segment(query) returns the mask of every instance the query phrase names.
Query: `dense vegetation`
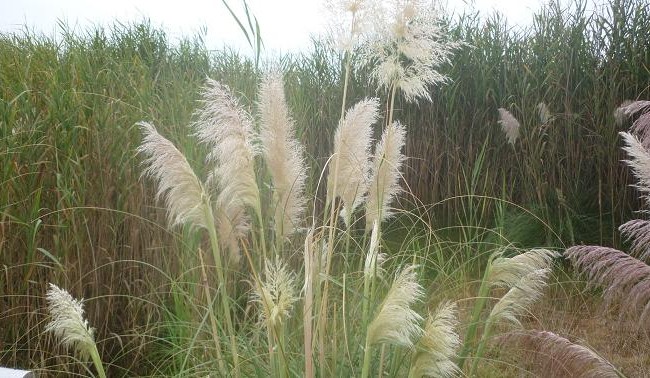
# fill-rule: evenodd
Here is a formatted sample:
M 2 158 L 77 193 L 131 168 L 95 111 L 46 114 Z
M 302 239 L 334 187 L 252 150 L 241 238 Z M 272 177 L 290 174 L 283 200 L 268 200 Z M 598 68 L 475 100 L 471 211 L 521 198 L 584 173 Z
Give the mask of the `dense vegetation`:
M 189 128 L 207 76 L 229 86 L 246 109 L 254 109 L 262 74 L 272 68 L 283 72 L 286 97 L 309 167 L 306 192 L 316 205 L 306 215 L 320 219 L 328 208 L 320 173 L 329 158 L 340 114 L 345 62 L 342 55 L 319 40 L 305 54 L 280 57 L 257 65 L 235 51 L 208 51 L 199 37 L 171 44 L 164 32 L 143 23 L 72 34 L 63 25 L 56 39 L 28 32 L 0 36 L 0 365 L 30 368 L 54 375 L 95 373 L 63 350 L 44 328 L 47 320 L 45 296 L 50 281 L 84 299 L 88 321 L 96 330 L 96 339 L 109 376 L 204 374 L 220 367 L 213 361 L 212 332 L 205 308 L 201 253 L 210 248 L 208 237 L 189 227 L 166 228 L 166 211 L 156 199 L 153 181 L 143 178 L 143 157 L 136 152 L 144 137 L 136 122 L 149 121 L 183 153 L 200 178 L 210 173 L 203 163 L 208 146 L 199 144 Z M 587 4 L 579 1 L 566 8 L 554 2 L 536 15 L 533 25 L 524 30 L 510 28 L 502 17 L 460 16 L 447 20 L 450 39 L 467 42 L 440 71 L 452 80 L 432 89 L 432 101 L 413 104 L 397 97 L 395 115 L 407 129 L 403 192 L 395 206 L 401 213 L 385 224 L 383 251 L 390 255 L 386 276 L 372 294 L 382 299 L 398 266 L 417 261 L 420 282 L 428 292 L 423 308 L 458 299 L 462 336 L 473 332 L 470 311 L 481 313 L 482 307 L 472 302 L 490 276 L 483 267 L 492 266 L 495 250 L 511 257 L 516 248 L 565 248 L 579 243 L 624 248 L 618 229 L 641 205 L 630 174 L 620 161 L 625 157 L 618 133 L 629 125 L 615 122 L 614 111 L 624 100 L 650 99 L 650 6 L 641 0 L 614 0 L 593 12 L 584 12 Z M 589 340 L 592 345 L 630 377 L 648 375 L 647 333 L 623 342 L 633 331 L 602 327 L 606 315 L 584 314 L 603 309 L 595 294 L 583 292 L 584 285 L 558 279 L 526 322 Z M 258 316 L 250 302 L 250 266 L 262 266 L 260 261 L 228 272 L 227 287 L 241 321 L 235 333 L 241 348 L 243 374 L 265 376 L 277 366 L 293 375 L 302 374 L 302 330 L 289 326 L 276 341 L 288 349 L 288 361 L 272 361 L 265 331 L 255 332 Z M 345 313 L 365 319 L 349 322 L 350 329 L 368 326 L 366 310 L 344 307 L 362 302 L 363 263 L 369 240 L 362 226 L 339 235 L 345 259 L 336 260 L 332 281 L 329 328 L 345 327 Z M 360 374 L 365 334 L 344 331 L 328 333 L 328 349 L 326 374 Z M 356 68 L 351 78 L 347 108 L 370 95 L 387 96 L 368 83 L 365 68 Z M 393 347 L 381 347 L 381 359 L 390 375 L 406 375 L 411 355 Z M 509 145 L 498 124 L 498 108 L 508 109 L 522 123 L 518 141 Z M 290 270 L 301 272 L 300 256 L 305 238 L 304 232 L 282 247 Z M 520 373 L 491 354 L 477 374 L 500 376 Z M 537 114 L 540 101 L 550 108 L 551 118 L 542 124 Z M 478 345 L 464 345 L 476 351 L 483 347 L 484 339 L 475 334 Z M 258 234 L 244 248 L 261 245 Z M 615 339 L 608 348 L 594 339 Z M 223 335 L 223 353 L 229 352 L 229 340 Z M 483 338 L 489 339 L 488 326 L 482 326 Z M 218 282 L 211 270 L 209 282 Z

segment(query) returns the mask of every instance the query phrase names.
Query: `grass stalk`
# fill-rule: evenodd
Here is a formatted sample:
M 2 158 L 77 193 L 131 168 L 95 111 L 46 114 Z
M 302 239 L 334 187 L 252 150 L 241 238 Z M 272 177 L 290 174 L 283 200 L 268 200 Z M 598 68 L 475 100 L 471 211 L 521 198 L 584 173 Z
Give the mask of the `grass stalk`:
M 229 298 L 226 289 L 225 273 L 223 267 L 220 251 L 218 239 L 214 222 L 214 217 L 210 203 L 206 198 L 205 212 L 206 210 L 206 218 L 208 221 L 207 229 L 209 234 L 210 241 L 217 272 L 217 276 L 219 281 L 219 289 L 222 307 L 227 329 L 229 336 L 234 369 L 233 373 L 235 377 L 240 377 L 239 357 L 236 336 L 232 321 L 230 309 Z
M 481 314 L 486 305 L 491 285 L 488 278 L 490 274 L 492 259 L 495 257 L 491 256 L 486 266 L 479 290 L 476 302 L 473 307 L 471 318 L 462 348 L 458 360 L 458 366 L 462 371 L 466 360 L 473 346 L 480 321 Z
M 204 262 L 203 257 L 203 251 L 199 248 L 198 254 L 201 266 L 201 271 L 202 285 L 204 289 L 206 300 L 209 305 L 207 308 L 209 312 L 210 321 L 211 325 L 212 336 L 215 346 L 215 351 L 217 356 L 217 361 L 220 371 L 226 371 L 222 355 L 221 345 L 220 345 L 218 328 L 213 306 L 214 302 L 211 295 L 210 288 L 208 283 L 208 279 Z

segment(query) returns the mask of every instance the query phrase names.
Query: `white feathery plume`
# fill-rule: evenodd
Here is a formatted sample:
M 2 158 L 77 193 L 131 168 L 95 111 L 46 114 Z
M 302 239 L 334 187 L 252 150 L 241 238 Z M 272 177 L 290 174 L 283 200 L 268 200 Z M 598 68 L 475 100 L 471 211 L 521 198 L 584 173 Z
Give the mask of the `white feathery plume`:
M 447 78 L 436 70 L 440 65 L 449 63 L 453 51 L 460 47 L 461 43 L 449 41 L 438 17 L 438 13 L 427 0 L 395 0 L 391 2 L 383 2 L 371 18 L 374 22 L 374 31 L 360 48 L 360 66 L 371 67 L 371 78 L 382 88 L 389 90 L 394 86 L 402 93 L 407 101 L 414 102 L 421 98 L 432 101 L 428 86 L 447 81 Z
M 296 230 L 306 203 L 304 192 L 306 177 L 306 165 L 303 157 L 304 149 L 295 138 L 295 128 L 286 103 L 282 78 L 278 73 L 265 76 L 260 86 L 259 95 L 259 112 L 261 120 L 261 138 L 264 156 L 273 182 L 275 215 L 274 220 L 278 238 L 289 235 Z
M 265 281 L 255 284 L 252 296 L 252 300 L 260 305 L 260 320 L 270 329 L 274 329 L 285 322 L 291 315 L 294 303 L 299 299 L 295 287 L 295 275 L 289 271 L 285 265 L 279 261 L 272 263 L 267 260 L 265 268 Z
M 406 129 L 397 121 L 386 127 L 380 141 L 376 147 L 371 169 L 370 182 L 366 205 L 366 229 L 369 231 L 375 221 L 381 222 L 387 219 L 392 215 L 390 209 L 390 203 L 394 198 L 402 189 L 399 184 L 401 174 L 400 170 L 405 158 L 401 151 L 405 143 L 406 133 Z
M 215 225 L 219 239 L 219 244 L 221 248 L 228 251 L 229 262 L 234 264 L 238 263 L 241 257 L 241 253 L 239 245 L 239 241 L 244 238 L 251 228 L 250 219 L 246 213 L 245 208 L 234 201 L 221 204 L 222 197 L 218 197 L 214 210 L 215 218 Z
M 213 164 L 212 172 L 208 175 L 207 186 L 213 188 L 218 187 L 218 194 L 215 204 L 216 225 L 221 246 L 229 250 L 231 261 L 239 260 L 239 241 L 250 229 L 249 219 L 245 210 L 247 205 L 256 209 L 259 205 L 259 192 L 256 181 L 254 159 L 257 153 L 254 143 L 256 139 L 251 116 L 243 109 L 228 87 L 208 78 L 202 93 L 203 106 L 195 112 L 196 120 L 192 126 L 201 142 L 207 144 L 211 149 L 206 158 L 207 162 Z
M 626 164 L 631 167 L 632 171 L 637 180 L 636 188 L 646 195 L 646 201 L 650 202 L 647 197 L 650 193 L 650 155 L 639 140 L 632 134 L 625 132 L 618 133 L 622 136 L 626 145 L 623 149 L 628 153 L 630 159 L 625 161 Z
M 550 273 L 550 269 L 546 268 L 533 271 L 521 278 L 519 282 L 510 289 L 494 306 L 488 318 L 488 322 L 508 321 L 516 325 L 521 325 L 517 317 L 525 313 L 528 309 L 542 294 L 543 289 L 546 287 L 546 279 Z
M 567 339 L 549 331 L 532 330 L 521 332 L 512 332 L 499 337 L 499 344 L 511 345 L 518 355 L 523 352 L 526 362 L 531 364 L 536 372 L 541 376 L 550 377 L 564 377 L 587 378 L 591 377 L 608 378 L 615 378 L 621 376 L 613 365 L 588 347 L 573 343 Z
M 517 119 L 507 110 L 503 108 L 498 108 L 499 115 L 499 119 L 498 123 L 500 124 L 503 131 L 507 139 L 510 144 L 514 145 L 519 136 L 520 125 Z
M 48 304 L 48 311 L 51 316 L 51 320 L 45 328 L 45 332 L 53 332 L 66 349 L 74 349 L 78 354 L 84 358 L 88 357 L 96 347 L 93 334 L 94 330 L 88 326 L 88 321 L 84 319 L 83 300 L 75 300 L 66 290 L 61 289 L 50 282 L 46 297 Z
M 423 292 L 422 287 L 418 284 L 415 270 L 416 266 L 410 266 L 401 271 L 397 276 L 384 300 L 380 306 L 378 313 L 368 327 L 367 336 L 367 345 L 379 343 L 384 343 L 408 347 L 413 347 L 413 339 L 421 334 L 422 330 L 418 323 L 422 320 L 422 317 L 416 312 L 409 307 L 423 296 Z
M 411 367 L 410 377 L 453 377 L 458 375 L 459 369 L 454 361 L 454 357 L 460 345 L 460 338 L 456 331 L 458 324 L 457 311 L 457 304 L 448 302 L 440 305 L 435 313 L 430 314 L 426 322 L 423 335 L 416 345 L 416 351 L 413 356 Z
M 184 156 L 172 143 L 157 132 L 154 126 L 146 122 L 138 123 L 144 135 L 143 143 L 138 147 L 137 151 L 147 156 L 144 162 L 146 166 L 143 175 L 151 176 L 157 183 L 158 188 L 156 196 L 159 200 L 161 197 L 166 205 L 169 224 L 173 226 L 187 223 L 196 226 L 207 227 L 205 206 L 209 203 L 205 192 L 199 180 Z
M 379 254 L 379 225 L 377 221 L 375 221 L 372 229 L 369 249 L 365 259 L 364 270 L 364 279 L 369 280 L 376 277 L 381 277 L 384 271 L 382 265 L 385 260 L 385 254 Z
M 533 249 L 525 253 L 508 258 L 503 257 L 499 257 L 493 260 L 490 266 L 490 274 L 488 279 L 493 286 L 512 287 L 516 285 L 523 277 L 536 270 L 550 268 L 553 260 L 560 256 L 557 252 L 545 249 Z
M 210 146 L 211 150 L 206 159 L 208 163 L 214 163 L 215 167 L 208 180 L 210 184 L 216 181 L 219 189 L 219 196 L 218 203 L 225 208 L 250 206 L 254 208 L 259 205 L 259 191 L 257 186 L 254 165 L 254 159 L 257 153 L 254 143 L 256 136 L 254 132 L 252 118 L 241 106 L 227 86 L 208 78 L 202 93 L 202 100 L 203 106 L 196 111 L 195 115 L 197 119 L 193 124 L 197 136 L 201 142 Z
M 376 122 L 378 115 L 379 100 L 375 98 L 360 101 L 349 110 L 339 124 L 334 137 L 334 149 L 333 156 L 329 164 L 328 185 L 328 200 L 333 202 L 335 194 L 343 200 L 343 208 L 341 215 L 347 223 L 348 218 L 362 201 L 368 187 L 370 145 L 372 130 L 372 125 Z
M 375 1 L 371 0 L 327 0 L 325 4 L 326 9 L 331 16 L 327 18 L 333 21 L 328 27 L 330 38 L 335 48 L 342 52 L 351 53 L 357 46 L 365 33 L 368 33 L 372 27 L 373 15 L 376 14 L 375 7 Z
M 626 100 L 615 110 L 614 115 L 617 124 L 621 125 L 628 119 L 638 113 L 642 113 L 650 111 L 650 101 L 645 100 L 641 100 L 637 101 Z

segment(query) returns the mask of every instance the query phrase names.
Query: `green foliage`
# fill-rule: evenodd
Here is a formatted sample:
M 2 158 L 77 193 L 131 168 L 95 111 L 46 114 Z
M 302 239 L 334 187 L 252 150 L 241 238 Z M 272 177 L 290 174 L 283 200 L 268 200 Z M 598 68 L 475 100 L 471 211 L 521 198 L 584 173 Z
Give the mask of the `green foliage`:
M 229 50 L 209 52 L 199 36 L 171 44 L 165 33 L 145 22 L 73 33 L 62 24 L 56 40 L 30 32 L 0 35 L 0 300 L 0 365 L 27 366 L 37 370 L 57 369 L 61 374 L 88 373 L 76 364 L 51 352 L 56 342 L 42 332 L 42 297 L 48 281 L 68 288 L 75 297 L 85 297 L 89 322 L 97 326 L 97 345 L 110 375 L 203 375 L 215 369 L 209 323 L 195 251 L 202 242 L 188 232 L 165 230 L 165 214 L 155 201 L 152 188 L 142 186 L 140 160 L 133 154 L 142 138 L 134 122 L 151 119 L 182 150 L 197 173 L 204 177 L 203 147 L 197 145 L 186 128 L 206 75 L 230 86 L 250 107 L 257 91 L 259 72 L 256 62 Z M 409 209 L 383 231 L 390 272 L 410 261 L 421 264 L 425 288 L 437 289 L 426 305 L 460 293 L 499 244 L 520 247 L 581 243 L 618 244 L 616 228 L 636 206 L 636 198 L 625 188 L 629 180 L 620 168 L 619 142 L 611 111 L 627 98 L 650 98 L 649 8 L 642 0 L 616 0 L 594 14 L 584 12 L 586 3 L 577 0 L 568 11 L 555 2 L 544 8 L 527 30 L 512 29 L 498 15 L 485 20 L 471 15 L 448 21 L 451 35 L 468 43 L 442 72 L 453 79 L 447 86 L 433 88 L 432 104 L 413 105 L 396 98 L 395 108 L 408 130 L 405 177 L 409 190 L 398 207 Z M 307 192 L 322 199 L 324 187 L 316 184 L 325 164 L 340 111 L 344 64 L 342 57 L 323 42 L 315 41 L 309 52 L 260 63 L 260 67 L 279 67 L 285 74 L 287 98 L 311 167 Z M 345 331 L 360 327 L 361 309 L 349 304 L 362 302 L 362 277 L 355 271 L 331 281 L 331 336 L 339 345 L 327 359 L 333 375 L 359 372 L 365 335 Z M 241 355 L 248 357 L 241 375 L 268 376 L 265 348 L 248 349 L 248 340 L 265 347 L 266 335 L 255 332 L 245 290 L 235 290 L 232 312 L 247 326 L 239 331 Z M 508 108 L 522 123 L 521 137 L 513 147 L 507 144 L 496 123 L 498 107 Z M 301 332 L 290 325 L 285 334 L 289 375 L 300 375 Z M 351 104 L 372 93 L 363 70 L 352 74 L 346 101 Z M 393 375 L 408 372 L 407 353 L 389 350 L 386 364 Z M 351 251 L 334 264 L 356 266 L 366 241 L 336 241 L 338 246 L 351 242 Z M 544 126 L 538 121 L 536 105 L 544 101 L 554 117 Z M 232 283 L 251 279 L 243 271 L 228 271 Z M 373 295 L 380 299 L 391 284 L 380 280 Z M 259 31 L 256 25 L 251 42 L 260 49 Z

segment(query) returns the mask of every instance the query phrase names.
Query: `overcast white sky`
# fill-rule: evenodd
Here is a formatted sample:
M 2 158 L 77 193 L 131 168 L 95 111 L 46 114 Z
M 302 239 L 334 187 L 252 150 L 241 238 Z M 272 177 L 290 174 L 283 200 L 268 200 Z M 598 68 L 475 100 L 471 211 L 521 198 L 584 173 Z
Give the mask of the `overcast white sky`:
M 238 47 L 245 53 L 249 49 L 241 32 L 220 0 L 184 0 L 178 1 L 130 0 L 0 0 L 0 32 L 18 31 L 26 25 L 31 29 L 53 35 L 57 29 L 57 20 L 64 20 L 71 28 L 80 31 L 94 24 L 110 25 L 115 19 L 123 22 L 138 21 L 148 17 L 154 26 L 163 26 L 174 41 L 183 35 L 194 35 L 203 27 L 207 28 L 206 46 L 211 49 L 217 49 L 227 45 Z M 249 7 L 258 19 L 266 48 L 270 52 L 283 52 L 292 51 L 309 46 L 310 35 L 324 32 L 326 19 L 323 8 L 323 0 L 248 0 Z M 490 13 L 495 9 L 506 15 L 512 24 L 526 24 L 531 22 L 533 12 L 541 8 L 542 0 L 474 0 L 474 7 L 483 12 Z M 461 11 L 471 0 L 448 0 L 449 6 Z M 243 17 L 242 0 L 227 0 L 231 7 Z

